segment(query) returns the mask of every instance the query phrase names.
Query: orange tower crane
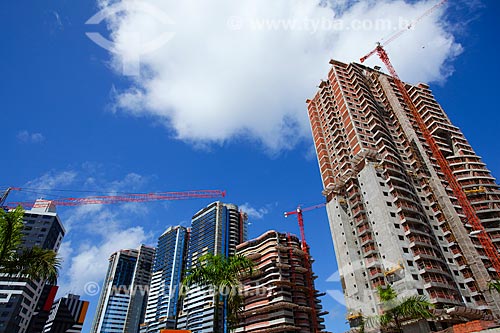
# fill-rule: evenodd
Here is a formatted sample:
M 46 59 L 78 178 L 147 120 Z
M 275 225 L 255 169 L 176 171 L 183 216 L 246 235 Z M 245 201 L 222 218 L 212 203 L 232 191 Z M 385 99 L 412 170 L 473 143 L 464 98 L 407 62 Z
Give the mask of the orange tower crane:
M 327 204 L 325 203 L 303 208 L 301 208 L 300 204 L 295 211 L 285 212 L 283 216 L 287 217 L 291 215 L 297 215 L 298 222 L 300 231 L 301 242 L 301 246 L 302 250 L 306 253 L 306 257 L 308 260 L 308 256 L 307 245 L 305 236 L 304 225 L 303 212 L 304 212 L 312 210 L 323 207 Z
M 408 28 L 404 30 L 400 30 L 391 35 L 382 43 L 378 43 L 378 46 L 382 47 L 386 46 L 390 43 L 398 38 L 406 32 L 411 29 L 418 23 L 423 19 L 431 14 L 445 3 L 448 0 L 442 0 L 436 4 L 410 23 L 406 28 Z M 374 54 L 377 53 L 377 48 L 376 48 L 370 52 L 366 55 L 360 59 L 361 63 L 362 63 Z
M 432 152 L 433 156 L 436 160 L 448 183 L 459 203 L 468 221 L 471 225 L 487 255 L 497 273 L 500 274 L 500 258 L 495 246 L 490 238 L 467 197 L 463 189 L 454 175 L 450 166 L 428 128 L 406 89 L 405 85 L 401 80 L 391 62 L 388 55 L 383 47 L 401 35 L 405 30 L 395 34 L 383 44 L 378 43 L 376 48 L 360 59 L 363 62 L 376 52 L 387 68 L 404 100 L 411 112 L 417 124 Z M 428 15 L 447 0 L 443 0 L 430 9 L 419 18 L 415 22 Z
M 194 190 L 192 191 L 162 192 L 146 193 L 129 193 L 118 195 L 111 195 L 91 196 L 79 198 L 61 198 L 50 200 L 37 200 L 36 203 L 32 202 L 12 202 L 5 204 L 6 208 L 14 208 L 20 205 L 21 206 L 28 209 L 40 207 L 45 207 L 49 202 L 57 206 L 76 206 L 92 204 L 109 204 L 129 202 L 145 202 L 171 200 L 184 200 L 196 198 L 214 198 L 225 197 L 226 192 L 221 190 Z M 0 205 L 4 203 L 10 191 L 14 190 L 21 191 L 24 189 L 20 188 L 16 188 L 12 187 L 7 189 L 1 197 Z
M 309 300 L 311 308 L 311 315 L 313 327 L 312 329 L 313 333 L 318 331 L 318 326 L 316 309 L 316 305 L 314 297 L 314 292 L 312 274 L 312 267 L 309 256 L 308 247 L 305 236 L 304 225 L 303 212 L 312 210 L 323 207 L 327 204 L 323 203 L 305 208 L 303 208 L 299 205 L 296 210 L 284 213 L 284 216 L 287 217 L 291 215 L 297 215 L 298 222 L 300 231 L 301 241 L 301 248 L 304 253 L 305 264 L 307 269 L 306 274 L 306 278 L 310 288 L 309 296 Z

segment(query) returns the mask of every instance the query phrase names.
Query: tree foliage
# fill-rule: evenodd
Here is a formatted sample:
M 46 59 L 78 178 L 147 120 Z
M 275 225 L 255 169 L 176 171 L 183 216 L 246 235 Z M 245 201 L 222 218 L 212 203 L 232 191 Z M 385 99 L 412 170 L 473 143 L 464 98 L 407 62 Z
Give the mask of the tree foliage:
M 364 318 L 362 326 L 362 331 L 364 331 L 364 326 L 379 326 L 383 332 L 392 333 L 399 333 L 403 332 L 404 323 L 413 320 L 433 318 L 433 315 L 430 309 L 434 306 L 428 301 L 426 297 L 420 295 L 416 295 L 400 299 L 397 298 L 397 294 L 390 285 L 383 287 L 378 286 L 378 291 L 379 297 L 382 303 L 383 314 L 373 317 Z
M 22 247 L 22 231 L 24 227 L 23 221 L 24 211 L 20 206 L 15 209 L 7 212 L 0 208 L 0 273 L 6 274 L 12 277 L 27 277 L 34 280 L 45 280 L 51 283 L 56 283 L 61 261 L 54 250 L 44 249 L 38 247 L 26 248 Z
M 227 321 L 230 326 L 235 326 L 239 321 L 238 315 L 242 308 L 243 304 L 243 299 L 239 289 L 240 279 L 247 274 L 252 274 L 254 265 L 250 259 L 240 255 L 226 257 L 222 255 L 215 255 L 211 253 L 207 253 L 198 259 L 197 265 L 188 270 L 183 281 L 184 285 L 189 286 L 196 285 L 212 287 L 214 289 L 215 307 L 215 332 L 219 332 L 218 323 L 219 325 L 219 305 L 221 301 L 227 303 Z
M 499 294 L 500 292 L 500 280 L 493 280 L 495 281 L 491 281 L 488 283 L 489 291 L 496 290 Z

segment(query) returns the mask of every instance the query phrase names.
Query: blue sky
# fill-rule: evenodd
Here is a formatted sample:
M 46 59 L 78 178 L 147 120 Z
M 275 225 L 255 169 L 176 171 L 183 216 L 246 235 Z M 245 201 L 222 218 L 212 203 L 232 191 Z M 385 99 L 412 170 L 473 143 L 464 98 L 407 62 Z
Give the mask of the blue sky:
M 133 48 L 130 32 L 158 33 L 146 18 L 149 12 L 113 17 L 97 26 L 85 25 L 86 20 L 110 3 L 104 2 L 55 0 L 50 2 L 1 2 L 0 9 L 2 31 L 0 101 L 2 117 L 3 151 L 0 185 L 49 189 L 44 191 L 12 193 L 10 200 L 33 199 L 43 194 L 46 198 L 86 195 L 75 191 L 146 192 L 203 189 L 227 189 L 227 202 L 244 205 L 251 214 L 250 238 L 270 229 L 298 233 L 296 219 L 283 217 L 283 211 L 294 209 L 297 204 L 311 205 L 323 202 L 321 183 L 306 116 L 305 100 L 314 94 L 316 84 L 327 75 L 329 57 L 351 62 L 368 52 L 378 39 L 391 33 L 378 28 L 356 29 L 339 28 L 310 31 L 305 28 L 256 28 L 255 19 L 299 18 L 303 21 L 331 17 L 348 22 L 358 19 L 372 20 L 385 17 L 413 19 L 436 1 L 412 1 L 409 5 L 399 1 L 337 1 L 320 8 L 314 3 L 278 0 L 268 4 L 260 0 L 253 3 L 217 0 L 214 9 L 191 0 L 177 6 L 174 1 L 148 2 L 173 20 L 166 29 L 175 33 L 170 40 L 140 59 L 141 76 L 125 76 L 121 67 Z M 441 9 L 387 48 L 402 78 L 409 81 L 431 81 L 433 92 L 454 123 L 462 129 L 474 148 L 497 177 L 500 171 L 500 159 L 497 143 L 500 118 L 496 102 L 498 69 L 494 58 L 498 51 L 497 18 L 500 5 L 495 1 L 454 1 L 453 5 Z M 191 216 L 210 201 L 199 199 L 190 201 L 69 208 L 60 207 L 59 212 L 68 231 L 61 252 L 65 259 L 60 281 L 63 290 L 83 294 L 86 281 L 102 282 L 110 253 L 121 248 L 137 246 L 141 242 L 154 245 L 158 236 L 170 225 L 188 224 Z M 318 209 L 305 214 L 307 240 L 311 246 L 318 289 L 339 294 L 339 282 L 326 280 L 337 270 L 325 210 Z M 324 296 L 322 306 L 331 313 L 326 317 L 327 329 L 334 332 L 346 331 L 344 307 L 330 296 Z M 84 33 L 93 31 L 114 39 L 116 48 L 113 54 L 93 43 Z M 84 331 L 89 331 L 98 296 L 83 295 L 91 304 Z M 229 16 L 242 20 L 236 28 L 225 25 Z M 375 58 L 369 65 L 379 64 Z

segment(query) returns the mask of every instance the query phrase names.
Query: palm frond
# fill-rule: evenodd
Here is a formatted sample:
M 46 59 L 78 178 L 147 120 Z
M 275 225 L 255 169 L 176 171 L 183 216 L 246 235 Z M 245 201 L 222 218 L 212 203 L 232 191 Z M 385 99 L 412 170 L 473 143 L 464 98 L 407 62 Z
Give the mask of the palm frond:
M 59 270 L 61 266 L 61 260 L 55 251 L 47 249 L 44 249 L 37 247 L 32 248 L 23 250 L 17 257 L 16 264 L 19 274 L 28 276 L 33 279 L 39 280 L 37 279 L 45 280 L 51 283 L 55 284 L 57 280 Z
M 490 281 L 488 284 L 489 291 L 495 290 L 500 293 L 500 280 L 496 280 L 494 281 Z
M 378 286 L 377 289 L 380 299 L 382 302 L 386 302 L 394 299 L 397 298 L 397 294 L 394 290 L 390 285 L 385 285 L 387 286 Z
M 419 295 L 406 297 L 394 310 L 397 314 L 403 318 L 420 319 L 432 318 L 434 316 L 430 310 L 433 304 L 427 301 L 426 297 Z
M 3 211 L 3 209 L 0 209 L 0 266 L 3 266 L 4 262 L 5 261 L 10 259 L 21 243 L 22 234 L 22 230 L 24 227 L 23 221 L 24 211 L 22 207 L 18 206 L 17 208 L 11 211 L 7 212 Z
M 216 295 L 227 301 L 228 309 L 228 314 L 227 319 L 230 325 L 236 325 L 238 321 L 238 314 L 241 310 L 243 305 L 243 299 L 239 290 L 241 276 L 253 272 L 253 261 L 243 256 L 238 255 L 226 257 L 222 255 L 215 255 L 210 252 L 198 258 L 197 264 L 187 271 L 185 278 L 183 279 L 183 283 L 187 286 L 197 285 L 202 286 L 209 286 L 214 288 Z M 185 297 L 185 294 L 180 296 Z
M 377 328 L 381 329 L 384 333 L 401 332 L 402 327 L 401 325 L 406 321 L 413 319 L 425 319 L 434 317 L 431 311 L 433 304 L 429 302 L 426 297 L 419 295 L 407 297 L 401 300 L 397 300 L 397 294 L 390 285 L 384 288 L 378 287 L 379 296 L 382 302 L 383 314 L 378 316 L 364 317 L 364 324 L 366 327 Z

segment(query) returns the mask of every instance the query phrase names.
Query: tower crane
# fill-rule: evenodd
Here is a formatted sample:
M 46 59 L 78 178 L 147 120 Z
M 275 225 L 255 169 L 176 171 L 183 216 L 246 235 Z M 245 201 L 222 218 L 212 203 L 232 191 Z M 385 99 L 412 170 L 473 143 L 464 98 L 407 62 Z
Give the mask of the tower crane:
M 61 198 L 50 200 L 38 200 L 35 202 L 12 202 L 5 204 L 6 208 L 14 208 L 20 205 L 21 206 L 28 209 L 33 208 L 45 207 L 47 203 L 51 203 L 57 206 L 76 206 L 92 204 L 109 204 L 129 202 L 145 202 L 171 200 L 184 200 L 196 198 L 214 198 L 225 197 L 226 192 L 222 190 L 193 190 L 189 191 L 165 192 L 141 193 L 128 193 L 120 195 L 109 195 L 91 196 L 79 198 L 70 197 L 68 198 Z M 13 190 L 21 191 L 24 189 L 17 187 L 12 187 L 7 189 L 1 197 L 0 206 L 3 206 L 9 192 Z
M 308 256 L 307 245 L 305 236 L 304 225 L 303 212 L 305 212 L 319 208 L 323 207 L 327 204 L 325 203 L 324 203 L 316 205 L 305 208 L 301 208 L 300 204 L 296 210 L 284 213 L 284 216 L 287 217 L 291 215 L 297 215 L 298 222 L 300 231 L 301 243 L 302 252 L 303 251 L 304 251 L 306 255 L 307 260 L 308 260 Z
M 412 28 L 423 19 L 431 14 L 449 0 L 442 0 L 436 4 L 410 23 L 406 28 L 398 31 L 391 35 L 383 42 L 377 42 L 378 46 L 370 52 L 360 59 L 361 63 L 362 63 L 377 52 L 378 47 L 384 47 L 391 43 L 391 42 L 395 40 Z
M 468 199 L 466 194 L 454 175 L 450 166 L 428 128 L 406 89 L 405 85 L 401 80 L 391 62 L 388 55 L 383 47 L 403 34 L 407 30 L 403 30 L 394 34 L 384 44 L 378 43 L 377 47 L 359 60 L 363 62 L 374 54 L 377 53 L 380 58 L 387 68 L 404 100 L 411 112 L 417 124 L 432 152 L 433 156 L 436 160 L 448 183 L 458 201 L 469 224 L 472 226 L 474 234 L 476 234 L 490 261 L 497 274 L 500 274 L 500 258 L 494 245 Z M 435 9 L 444 4 L 447 0 L 442 0 L 413 22 L 417 22 L 434 11 Z
M 312 210 L 323 207 L 327 204 L 325 203 L 316 205 L 305 208 L 303 208 L 299 205 L 296 210 L 284 213 L 284 216 L 287 217 L 291 215 L 297 215 L 298 222 L 300 231 L 301 241 L 301 248 L 304 253 L 304 256 L 306 268 L 306 278 L 310 287 L 309 300 L 311 308 L 311 316 L 313 327 L 313 332 L 317 332 L 318 322 L 317 324 L 316 305 L 314 298 L 314 292 L 312 274 L 312 267 L 309 256 L 308 248 L 305 237 L 304 225 L 303 212 Z

